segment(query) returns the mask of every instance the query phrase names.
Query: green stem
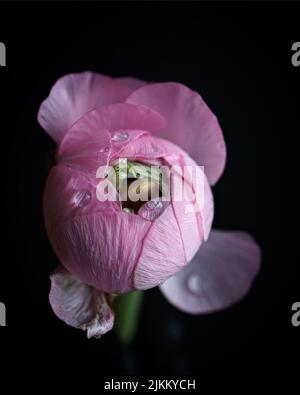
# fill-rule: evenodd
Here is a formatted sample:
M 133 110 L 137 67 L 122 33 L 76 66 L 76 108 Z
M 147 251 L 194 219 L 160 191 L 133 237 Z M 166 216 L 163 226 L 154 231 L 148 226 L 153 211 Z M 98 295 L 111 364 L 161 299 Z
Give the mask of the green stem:
M 118 296 L 113 303 L 113 307 L 116 315 L 115 330 L 117 336 L 122 344 L 128 345 L 132 342 L 136 333 L 137 329 L 139 314 L 142 302 L 143 291 L 135 291 L 129 293 Z

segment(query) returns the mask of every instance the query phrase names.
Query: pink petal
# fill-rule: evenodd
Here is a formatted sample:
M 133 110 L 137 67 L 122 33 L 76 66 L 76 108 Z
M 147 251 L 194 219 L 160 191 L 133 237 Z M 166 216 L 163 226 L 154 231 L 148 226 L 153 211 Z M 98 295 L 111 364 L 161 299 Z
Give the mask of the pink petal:
M 142 134 L 135 139 L 134 144 L 124 144 L 121 150 L 112 153 L 112 158 L 117 158 L 119 157 L 144 161 L 148 162 L 154 159 L 158 159 L 168 157 L 170 156 L 174 158 L 174 161 L 178 161 L 178 158 L 182 155 L 187 155 L 179 147 L 172 143 L 166 140 L 161 139 L 145 133 Z
M 191 216 L 187 211 L 189 207 L 194 210 L 195 216 L 198 222 L 200 238 L 206 240 L 210 232 L 214 215 L 214 206 L 213 195 L 206 176 L 201 167 L 197 166 L 195 162 L 187 155 L 182 151 L 179 159 L 174 155 L 170 155 L 166 157 L 166 163 L 174 169 L 173 174 L 174 185 L 176 185 L 175 181 L 181 178 L 185 180 L 186 193 L 190 197 L 189 201 L 184 194 L 182 202 L 177 202 L 174 206 L 175 211 L 181 212 L 181 218 L 177 220 L 181 226 L 184 226 L 184 222 Z M 200 187 L 198 190 L 197 186 L 196 177 L 200 177 Z M 191 239 L 191 236 L 187 234 L 187 245 Z M 186 256 L 189 262 L 192 258 L 191 255 Z M 191 204 L 192 196 L 194 200 L 193 204 Z M 188 231 L 189 227 L 187 227 L 187 233 L 190 233 Z
M 112 329 L 114 321 L 114 314 L 108 301 L 106 294 L 81 282 L 73 275 L 66 270 L 60 265 L 51 277 L 51 287 L 49 297 L 50 303 L 54 312 L 59 318 L 72 327 L 79 328 L 87 331 L 87 338 L 95 337 L 98 338 Z
M 164 126 L 165 122 L 161 115 L 150 109 L 145 107 L 123 103 L 101 107 L 86 114 L 77 121 L 69 130 L 61 142 L 56 157 L 58 163 L 70 165 L 75 169 L 82 170 L 95 178 L 97 171 L 100 166 L 106 166 L 110 158 L 118 157 L 120 152 L 127 146 L 134 146 L 133 142 L 141 137 Z M 118 136 L 126 136 L 122 139 L 118 139 Z
M 206 313 L 226 308 L 244 297 L 248 292 L 260 266 L 260 260 L 261 254 L 258 246 L 249 234 L 242 232 L 219 231 L 213 230 L 207 242 L 202 245 L 195 257 L 181 272 L 166 281 L 160 288 L 162 292 L 169 302 L 182 311 L 192 314 Z
M 201 244 L 203 239 L 201 216 L 198 221 L 198 214 L 200 217 L 201 213 L 187 212 L 186 207 L 191 204 L 185 200 L 182 201 L 173 201 L 171 202 L 174 214 L 179 227 L 186 260 L 187 263 L 192 259 L 199 248 Z
M 64 135 L 74 122 L 87 112 L 95 108 L 105 105 L 124 102 L 131 92 L 145 84 L 144 82 L 129 77 L 114 79 L 107 76 L 90 72 L 83 72 L 81 73 L 65 75 L 54 84 L 47 99 L 41 104 L 38 115 L 38 120 L 40 124 L 51 137 L 59 144 Z
M 158 136 L 174 142 L 184 150 L 200 165 L 205 167 L 205 172 L 211 185 L 215 184 L 221 175 L 225 166 L 226 154 L 226 150 L 222 132 L 216 117 L 211 111 L 203 100 L 200 95 L 181 84 L 172 82 L 165 83 L 149 84 L 137 90 L 131 94 L 127 100 L 128 103 L 143 104 L 161 113 L 167 121 L 167 127 L 159 132 Z
M 144 240 L 134 275 L 134 284 L 136 289 L 147 289 L 156 286 L 167 278 L 180 270 L 186 263 L 186 259 L 179 227 L 173 212 L 172 206 L 170 204 L 159 217 L 152 223 Z
M 97 183 L 101 181 L 93 177 L 89 177 L 85 174 L 73 168 L 61 165 L 56 165 L 50 169 L 45 188 L 43 199 L 43 204 L 45 223 L 49 238 L 52 233 L 53 229 L 57 227 L 61 223 L 71 219 L 76 216 L 80 216 L 98 212 L 103 212 L 107 213 L 119 210 L 119 202 L 109 201 L 102 202 L 97 199 L 96 192 Z
M 152 222 L 146 220 L 137 215 L 120 211 L 118 212 L 102 212 L 80 215 L 60 223 L 48 232 L 49 239 L 55 252 L 59 259 L 67 269 L 83 282 L 103 291 L 110 293 L 122 293 L 131 291 L 135 289 L 133 282 L 133 275 L 135 266 L 139 257 L 143 241 L 147 234 Z
M 157 131 L 165 126 L 165 121 L 160 114 L 144 106 L 123 103 L 111 105 L 101 107 L 89 112 L 80 118 L 70 129 L 61 142 L 58 152 L 58 158 L 67 157 L 82 150 L 82 145 L 94 146 L 98 151 L 102 149 L 110 149 L 111 143 L 111 139 L 114 140 L 115 133 L 117 133 L 121 130 L 135 130 L 151 132 Z M 130 138 L 125 141 L 126 144 L 130 143 Z

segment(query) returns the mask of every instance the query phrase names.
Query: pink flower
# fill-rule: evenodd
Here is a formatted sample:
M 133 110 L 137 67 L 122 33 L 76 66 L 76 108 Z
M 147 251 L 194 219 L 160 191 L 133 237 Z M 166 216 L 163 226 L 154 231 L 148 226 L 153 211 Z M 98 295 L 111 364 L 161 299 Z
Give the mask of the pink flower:
M 249 234 L 240 232 L 210 231 L 213 218 L 213 199 L 210 186 L 215 184 L 221 175 L 225 166 L 226 150 L 222 132 L 216 118 L 199 95 L 182 84 L 170 82 L 149 84 L 130 78 L 113 79 L 103 75 L 86 72 L 65 76 L 56 82 L 48 97 L 41 105 L 37 120 L 57 144 L 56 164 L 50 171 L 44 192 L 44 211 L 47 233 L 53 248 L 62 264 L 51 277 L 50 303 L 56 315 L 70 325 L 87 330 L 88 337 L 100 336 L 112 328 L 114 319 L 111 303 L 113 295 L 140 289 L 144 290 L 160 285 L 161 291 L 169 301 L 183 311 L 196 314 L 222 309 L 237 301 L 247 293 L 259 268 L 260 250 Z M 119 201 L 100 201 L 97 195 L 97 188 L 100 180 L 97 174 L 99 167 L 116 166 L 119 158 L 126 158 L 133 170 L 140 167 L 147 169 L 151 164 L 183 167 L 187 165 L 194 169 L 199 165 L 204 166 L 202 193 L 198 193 L 192 203 L 184 199 L 178 200 L 174 199 L 173 183 L 177 177 L 194 192 L 195 188 L 194 180 L 181 173 L 172 175 L 170 202 L 164 202 L 161 196 L 134 207 L 126 207 Z M 192 205 L 196 210 L 186 210 L 187 204 Z

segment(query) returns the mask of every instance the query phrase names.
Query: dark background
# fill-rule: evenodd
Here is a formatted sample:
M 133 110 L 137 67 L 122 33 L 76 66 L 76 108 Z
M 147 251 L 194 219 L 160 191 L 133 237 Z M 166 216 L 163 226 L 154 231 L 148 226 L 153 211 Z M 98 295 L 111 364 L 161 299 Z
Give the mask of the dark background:
M 54 361 L 51 372 L 69 368 L 96 369 L 99 388 L 103 385 L 103 377 L 136 374 L 140 376 L 185 374 L 195 378 L 210 376 L 265 375 L 269 372 L 282 374 L 285 368 L 293 379 L 298 367 L 293 361 L 299 343 L 300 329 L 291 326 L 291 304 L 300 299 L 298 262 L 294 253 L 298 246 L 296 191 L 298 156 L 300 69 L 291 65 L 291 44 L 300 40 L 299 5 L 278 3 L 147 3 L 123 3 L 0 4 L 0 40 L 7 45 L 7 68 L 0 68 L 1 123 L 2 195 L 5 201 L 2 206 L 2 240 L 4 244 L 0 267 L 0 300 L 7 306 L 7 328 L 0 328 L 0 362 L 19 370 Z M 52 313 L 48 300 L 49 275 L 58 263 L 44 231 L 41 201 L 51 153 L 55 146 L 36 121 L 38 107 L 57 78 L 68 72 L 91 70 L 115 76 L 132 76 L 151 81 L 179 81 L 199 92 L 219 118 L 228 148 L 228 159 L 226 171 L 214 190 L 216 208 L 214 227 L 246 230 L 253 234 L 261 246 L 263 254 L 262 268 L 249 295 L 240 303 L 222 312 L 195 317 L 177 311 L 154 289 L 146 292 L 138 336 L 130 349 L 122 348 L 112 331 L 100 340 L 87 340 L 83 332 L 69 328 Z

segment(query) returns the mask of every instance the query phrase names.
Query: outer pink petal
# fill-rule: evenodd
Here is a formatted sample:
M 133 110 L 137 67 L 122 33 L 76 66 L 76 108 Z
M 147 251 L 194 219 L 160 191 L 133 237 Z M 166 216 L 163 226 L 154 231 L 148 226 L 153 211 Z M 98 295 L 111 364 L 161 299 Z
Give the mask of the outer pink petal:
M 61 165 L 57 165 L 51 169 L 47 182 L 44 195 L 44 214 L 47 233 L 51 244 L 55 252 L 65 267 L 79 279 L 85 283 L 108 292 L 126 292 L 134 289 L 133 284 L 133 272 L 142 247 L 143 240 L 151 223 L 136 215 L 126 213 L 121 211 L 117 202 L 102 202 L 97 199 L 95 177 L 89 177 L 85 174 L 74 169 Z
M 260 249 L 251 236 L 246 233 L 238 232 L 214 231 L 211 232 L 208 241 L 201 246 L 194 259 L 179 273 L 166 281 L 160 288 L 162 292 L 171 304 L 183 311 L 192 314 L 207 313 L 225 308 L 240 300 L 249 290 L 253 280 L 259 269 L 260 263 Z
M 101 201 L 97 200 L 95 181 L 95 177 L 88 177 L 83 173 L 62 165 L 58 165 L 51 169 L 47 182 L 44 195 L 44 214 L 47 233 L 52 246 L 63 265 L 81 281 L 104 291 L 117 293 L 126 292 L 134 289 L 133 280 L 133 272 L 142 247 L 143 240 L 146 235 L 151 223 L 136 215 L 122 212 L 117 202 Z
M 222 132 L 216 117 L 211 111 L 203 100 L 200 95 L 181 84 L 172 82 L 165 83 L 149 84 L 137 90 L 130 95 L 126 102 L 145 105 L 161 113 L 167 121 L 167 126 L 164 130 L 160 131 L 159 136 L 172 141 L 182 148 L 200 165 L 205 167 L 205 172 L 211 185 L 215 184 L 221 175 L 225 166 L 226 154 L 226 150 Z
M 136 215 L 120 211 L 118 212 L 101 212 L 84 215 L 79 215 L 70 220 L 64 221 L 48 232 L 49 238 L 55 252 L 60 260 L 68 270 L 85 283 L 109 293 L 122 293 L 134 290 L 133 277 L 134 269 L 138 259 L 142 247 L 142 243 L 152 223 Z
M 95 108 L 105 105 L 124 102 L 131 92 L 145 84 L 144 82 L 131 78 L 122 78 L 114 79 L 107 76 L 90 72 L 84 72 L 75 74 L 69 74 L 59 79 L 52 88 L 47 99 L 41 104 L 38 115 L 38 120 L 40 124 L 53 139 L 58 143 L 62 140 L 63 136 L 74 122 L 87 112 Z
M 149 132 L 157 131 L 165 126 L 165 120 L 159 113 L 145 106 L 122 103 L 100 107 L 87 113 L 78 120 L 70 129 L 61 142 L 58 152 L 58 158 L 65 157 L 82 150 L 82 145 L 93 145 L 100 152 L 101 149 L 110 149 L 110 139 L 114 137 L 114 133 L 120 130 L 143 130 Z M 129 144 L 130 139 L 127 139 L 124 144 Z
M 156 286 L 169 277 L 180 270 L 186 263 L 186 259 L 180 229 L 177 222 L 171 204 L 165 210 L 162 215 L 155 220 L 149 228 L 143 244 L 134 275 L 134 284 L 136 289 L 147 289 Z
M 181 217 L 178 221 L 182 227 L 189 216 L 185 214 L 189 205 L 192 209 L 191 196 L 194 196 L 194 205 L 195 217 L 197 218 L 199 230 L 200 238 L 206 240 L 210 232 L 214 215 L 214 204 L 212 192 L 205 174 L 202 168 L 197 165 L 183 150 L 178 158 L 175 154 L 164 157 L 169 166 L 176 166 L 174 173 L 174 181 L 184 177 L 186 184 L 186 193 L 190 196 L 189 200 L 183 198 L 181 208 L 179 202 L 174 203 L 174 209 L 182 213 Z M 200 177 L 200 188 L 196 188 L 196 177 Z M 190 235 L 187 233 L 187 244 L 191 240 Z M 193 257 L 189 255 L 187 257 L 188 261 Z
M 114 321 L 114 314 L 107 299 L 107 297 L 104 293 L 81 282 L 74 276 L 64 269 L 60 265 L 51 277 L 51 288 L 49 296 L 49 300 L 53 310 L 58 317 L 72 327 L 79 328 L 87 331 L 87 338 L 95 337 L 98 338 L 112 329 Z
M 96 192 L 97 183 L 100 181 L 93 177 L 89 177 L 85 174 L 72 168 L 61 165 L 57 165 L 52 167 L 49 173 L 44 192 L 43 200 L 43 204 L 45 223 L 48 235 L 51 237 L 53 229 L 57 228 L 61 223 L 76 217 L 98 212 L 105 212 L 106 214 L 119 210 L 119 203 L 112 201 L 108 201 L 102 202 L 97 199 Z

